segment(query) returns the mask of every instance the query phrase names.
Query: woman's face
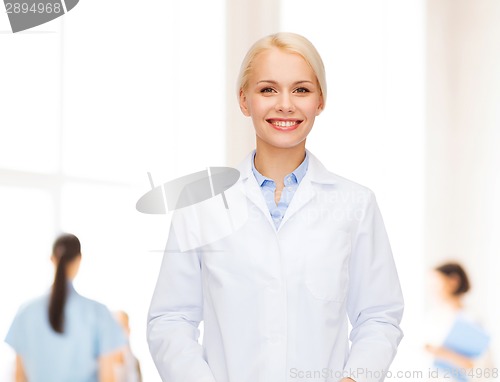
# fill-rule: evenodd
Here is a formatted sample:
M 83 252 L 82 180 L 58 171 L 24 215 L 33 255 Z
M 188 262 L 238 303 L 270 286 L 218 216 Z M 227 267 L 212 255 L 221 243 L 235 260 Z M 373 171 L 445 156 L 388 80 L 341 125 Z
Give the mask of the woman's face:
M 434 270 L 433 275 L 432 284 L 437 292 L 437 296 L 442 299 L 446 300 L 450 298 L 454 297 L 454 291 L 456 291 L 458 287 L 458 278 L 456 277 L 444 275 L 443 273 Z
M 249 77 L 247 89 L 240 91 L 240 107 L 245 116 L 251 116 L 256 133 L 258 147 L 264 145 L 276 148 L 293 148 L 301 145 L 305 148 L 305 140 L 313 126 L 315 118 L 323 110 L 323 103 L 316 77 L 312 69 L 300 55 L 284 51 L 277 48 L 272 48 L 261 53 L 254 58 L 253 69 Z

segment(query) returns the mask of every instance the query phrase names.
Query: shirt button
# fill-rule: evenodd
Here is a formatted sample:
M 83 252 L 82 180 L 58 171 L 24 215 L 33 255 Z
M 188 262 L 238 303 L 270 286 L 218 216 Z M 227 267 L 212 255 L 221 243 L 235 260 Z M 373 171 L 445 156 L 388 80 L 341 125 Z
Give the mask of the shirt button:
M 282 217 L 281 212 L 279 210 L 275 209 L 276 210 L 273 210 L 271 214 L 274 219 L 278 219 Z

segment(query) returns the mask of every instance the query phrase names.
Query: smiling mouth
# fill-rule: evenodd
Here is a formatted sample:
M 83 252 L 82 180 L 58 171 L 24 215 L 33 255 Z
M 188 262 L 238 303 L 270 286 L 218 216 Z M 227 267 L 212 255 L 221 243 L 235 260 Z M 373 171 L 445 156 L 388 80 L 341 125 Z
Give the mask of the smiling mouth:
M 270 119 L 266 121 L 273 126 L 276 129 L 283 131 L 293 130 L 299 126 L 299 124 L 303 121 L 299 120 L 280 120 Z

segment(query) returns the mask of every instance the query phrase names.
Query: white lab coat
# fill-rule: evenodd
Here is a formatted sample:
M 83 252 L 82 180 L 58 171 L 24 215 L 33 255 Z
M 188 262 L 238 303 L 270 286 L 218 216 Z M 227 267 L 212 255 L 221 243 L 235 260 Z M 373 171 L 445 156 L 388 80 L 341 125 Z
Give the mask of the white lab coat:
M 287 210 L 280 227 L 276 230 L 263 196 L 252 171 L 251 153 L 239 168 L 240 180 L 248 213 L 247 220 L 230 235 L 192 250 L 180 252 L 178 236 L 186 233 L 171 230 L 148 318 L 148 340 L 152 356 L 164 382 L 234 382 L 337 381 L 349 375 L 358 382 L 381 381 L 395 354 L 402 335 L 399 325 L 403 311 L 403 297 L 385 228 L 373 194 L 369 189 L 329 172 L 309 151 L 309 167 Z M 203 345 L 198 344 L 198 324 L 204 320 Z M 223 214 L 212 214 L 214 227 Z M 349 345 L 347 316 L 352 325 Z

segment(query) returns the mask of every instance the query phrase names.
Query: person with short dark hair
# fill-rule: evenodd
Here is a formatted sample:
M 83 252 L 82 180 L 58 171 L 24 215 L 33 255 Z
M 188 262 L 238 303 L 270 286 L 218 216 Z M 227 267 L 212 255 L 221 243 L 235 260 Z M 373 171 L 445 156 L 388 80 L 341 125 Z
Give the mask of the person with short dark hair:
M 455 381 L 464 382 L 484 380 L 490 380 L 486 374 L 494 370 L 486 366 L 490 362 L 488 350 L 489 335 L 481 326 L 477 317 L 466 308 L 464 298 L 471 288 L 471 284 L 465 268 L 457 262 L 452 261 L 441 264 L 433 269 L 438 307 L 429 318 L 428 328 L 430 332 L 430 340 L 425 347 L 426 351 L 432 356 L 434 363 L 434 369 L 430 369 L 436 374 L 432 381 Z M 475 372 L 480 369 L 479 373 Z
M 435 270 L 446 278 L 450 296 L 455 296 L 456 298 L 451 299 L 456 302 L 457 305 L 462 305 L 460 297 L 464 294 L 469 291 L 470 287 L 469 279 L 463 267 L 459 263 L 449 262 L 435 268 Z

